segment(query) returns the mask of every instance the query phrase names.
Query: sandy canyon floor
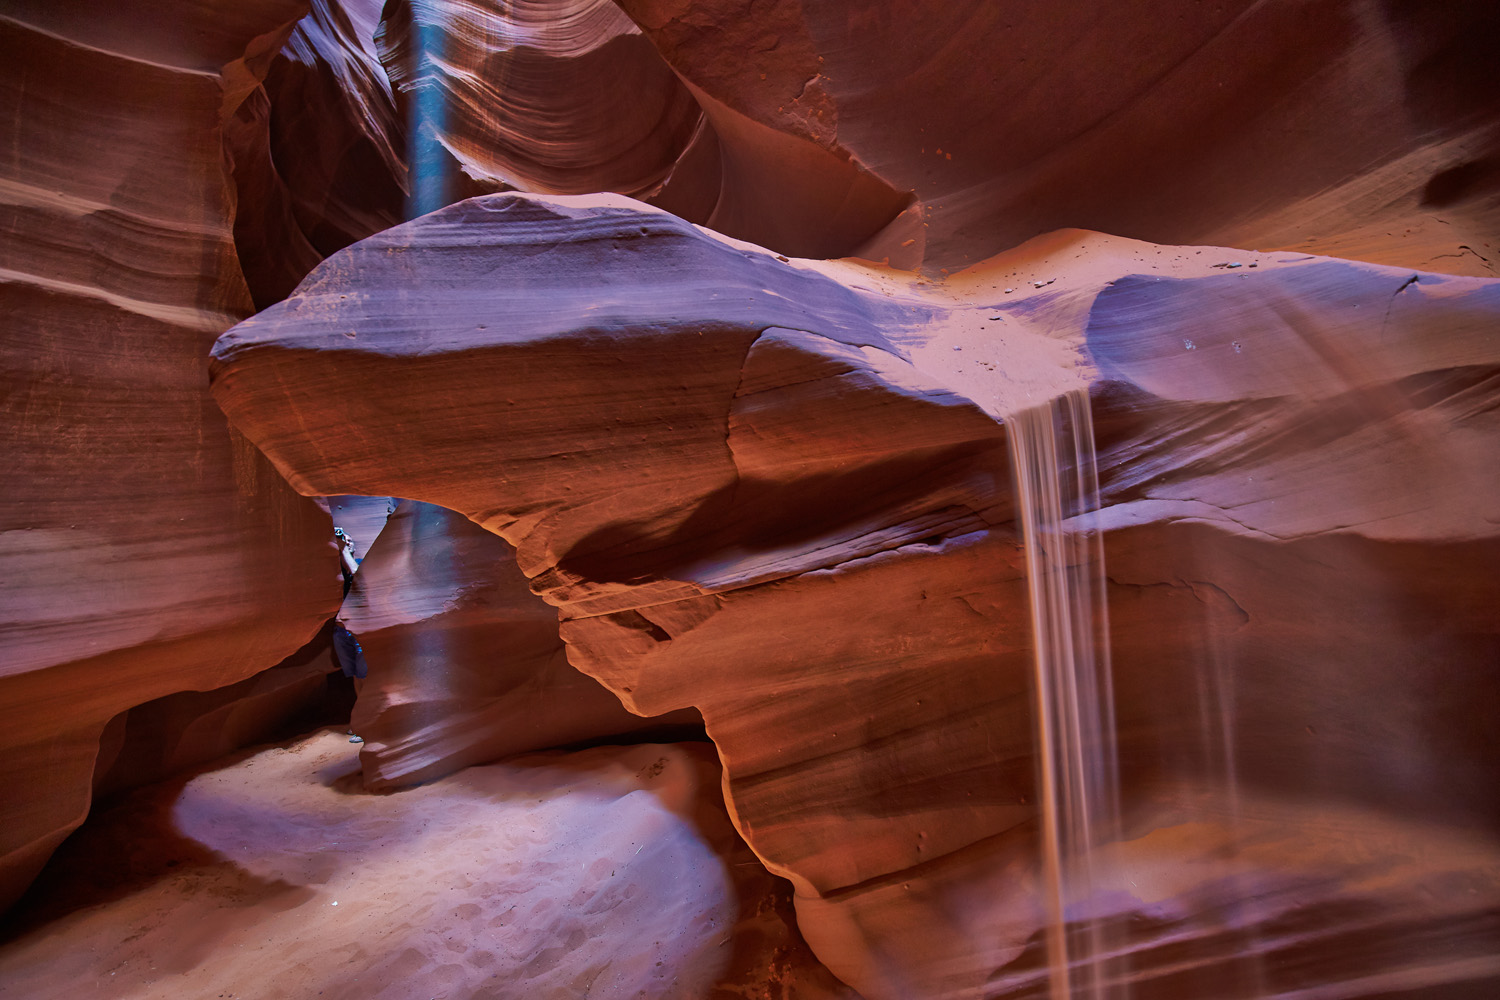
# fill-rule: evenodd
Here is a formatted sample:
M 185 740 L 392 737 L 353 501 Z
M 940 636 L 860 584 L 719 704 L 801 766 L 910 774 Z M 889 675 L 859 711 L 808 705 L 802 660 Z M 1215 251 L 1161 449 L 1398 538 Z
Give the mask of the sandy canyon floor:
M 19 910 L 0 945 L 0 997 L 225 998 L 315 997 L 384 1000 L 483 998 L 854 998 L 817 963 L 790 925 L 787 885 L 769 875 L 732 830 L 718 795 L 719 769 L 707 744 L 642 745 L 527 755 L 394 794 L 369 794 L 360 784 L 357 750 L 340 731 L 323 730 L 292 742 L 248 752 L 188 777 L 149 788 L 98 814 L 67 844 Z

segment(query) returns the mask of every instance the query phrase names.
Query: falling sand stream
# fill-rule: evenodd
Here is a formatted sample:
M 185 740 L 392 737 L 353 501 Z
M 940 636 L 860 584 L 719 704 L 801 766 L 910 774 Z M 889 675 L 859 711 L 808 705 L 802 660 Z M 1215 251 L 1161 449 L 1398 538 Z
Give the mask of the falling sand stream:
M 1111 983 L 1103 963 L 1111 950 L 1104 923 L 1090 916 L 1090 899 L 1095 889 L 1094 848 L 1117 838 L 1119 831 L 1118 771 L 1101 538 L 1094 521 L 1100 503 L 1094 441 L 1087 391 L 1079 389 L 1007 417 L 1013 478 L 1026 560 L 1035 651 L 1034 683 L 1044 900 L 1048 915 L 1047 942 L 1051 1000 L 1124 998 L 1124 986 Z

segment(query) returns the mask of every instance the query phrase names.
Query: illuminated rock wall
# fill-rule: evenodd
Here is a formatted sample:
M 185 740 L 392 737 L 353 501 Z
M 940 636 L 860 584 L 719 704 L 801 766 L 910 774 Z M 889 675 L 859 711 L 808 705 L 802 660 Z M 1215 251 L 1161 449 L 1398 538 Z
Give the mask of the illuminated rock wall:
M 453 509 L 513 544 L 520 573 L 561 612 L 568 659 L 640 714 L 700 710 L 724 764 L 730 814 L 767 866 L 795 882 L 803 930 L 829 968 L 870 997 L 1020 995 L 1043 988 L 1024 580 L 1006 468 L 1006 413 L 1069 389 L 1089 388 L 1098 429 L 1129 841 L 1109 855 L 1110 891 L 1099 912 L 1124 923 L 1142 995 L 1209 995 L 1232 976 L 1248 989 L 1486 989 L 1495 982 L 1496 689 L 1497 426 L 1500 115 L 1489 71 L 1498 20 L 1492 3 L 1234 3 L 1169 10 L 1147 4 L 735 2 L 424 3 L 322 5 L 293 33 L 297 4 L 150 19 L 26 2 L 3 19 L 7 119 L 25 123 L 5 184 L 5 349 L 18 378 L 4 427 L 23 468 L 5 509 L 5 778 L 17 789 L 11 893 L 83 812 L 99 734 L 110 715 L 166 692 L 235 682 L 297 647 L 337 601 L 326 518 L 288 493 L 256 449 L 300 492 L 404 496 Z M 430 176 L 404 177 L 401 144 L 433 158 L 439 203 L 494 190 L 319 258 L 387 224 Z M 251 308 L 280 300 L 315 265 L 297 291 L 217 342 L 214 393 L 253 447 L 226 430 L 202 389 L 208 343 Z M 369 747 L 372 780 L 401 763 L 395 738 Z M 1441 960 L 1390 945 L 1426 935 L 1447 941 Z M 360 709 L 376 735 L 389 700 L 404 678 Z M 854 254 L 913 271 L 816 260 Z M 451 750 L 457 716 L 433 722 Z
M 385 789 L 429 781 L 467 766 L 527 751 L 609 739 L 642 738 L 646 729 L 657 737 L 701 733 L 701 719 L 688 710 L 668 719 L 645 719 L 627 712 L 613 694 L 569 665 L 558 632 L 557 610 L 532 594 L 507 542 L 448 509 L 406 500 L 399 505 L 362 562 L 339 618 L 358 638 L 369 672 L 360 689 L 351 726 L 364 740 L 361 750 L 366 788 Z
M 322 265 L 291 299 L 228 332 L 215 347 L 215 396 L 300 490 L 418 495 L 456 509 L 511 541 L 534 589 L 560 608 L 569 659 L 643 714 L 697 707 L 725 765 L 727 798 L 742 833 L 771 869 L 794 881 L 802 930 L 828 967 L 869 997 L 964 995 L 1031 989 L 1040 922 L 1028 684 L 1029 618 L 1006 466 L 1007 411 L 1075 386 L 1091 385 L 1099 429 L 1128 842 L 1102 912 L 1140 931 L 1129 948 L 1141 982 L 1168 995 L 1181 984 L 1170 941 L 1184 932 L 1194 963 L 1225 973 L 1247 949 L 1274 967 L 1311 947 L 1317 981 L 1340 981 L 1344 907 L 1452 925 L 1457 953 L 1477 959 L 1497 928 L 1482 912 L 1500 891 L 1473 844 L 1431 863 L 1396 864 L 1410 845 L 1495 823 L 1495 724 L 1478 706 L 1496 694 L 1496 471 L 1500 283 L 1309 257 L 1147 244 L 1073 231 L 1042 238 L 941 283 L 857 265 L 783 260 L 621 198 L 496 195 L 463 202 L 360 243 Z M 1206 928 L 1204 914 L 1234 903 L 1233 878 L 1258 885 L 1257 920 L 1274 930 L 1307 907 L 1309 925 L 1254 943 Z M 1364 884 L 1355 861 L 1329 849 L 1328 829 L 1350 821 L 1370 825 L 1372 863 L 1395 865 L 1389 884 Z M 1221 865 L 1243 830 L 1233 802 L 1255 802 L 1253 828 L 1272 812 L 1278 847 Z M 1474 904 L 1421 904 L 1448 864 L 1483 886 Z M 1369 975 L 1397 983 L 1410 956 L 1394 949 Z M 1358 948 L 1396 930 L 1383 917 L 1366 925 Z M 1155 923 L 1161 897 L 1187 912 Z
M 20 3 L 8 5 L 0 23 L 0 99 L 9 138 L 0 176 L 0 287 L 4 390 L 0 450 L 9 466 L 0 529 L 0 773 L 8 804 L 0 842 L 0 902 L 14 898 L 59 840 L 86 815 L 99 734 L 112 715 L 170 692 L 220 687 L 270 667 L 305 643 L 337 605 L 340 589 L 328 515 L 290 490 L 254 447 L 232 432 L 208 394 L 203 362 L 215 336 L 252 311 L 233 242 L 234 196 L 224 152 L 225 123 L 305 8 L 295 2 L 207 5 L 167 13 L 133 4 Z

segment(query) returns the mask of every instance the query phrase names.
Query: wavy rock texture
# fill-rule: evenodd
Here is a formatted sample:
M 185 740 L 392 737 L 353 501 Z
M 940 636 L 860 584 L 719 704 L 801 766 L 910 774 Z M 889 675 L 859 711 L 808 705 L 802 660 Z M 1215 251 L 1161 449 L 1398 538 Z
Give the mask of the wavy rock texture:
M 678 214 L 733 236 L 802 256 L 835 257 L 849 253 L 877 233 L 905 208 L 910 198 L 863 169 L 843 149 L 829 143 L 813 93 L 793 104 L 804 127 L 788 129 L 768 114 L 751 114 L 698 85 L 691 75 L 676 75 L 652 42 L 619 8 L 606 0 L 463 0 L 415 4 L 402 1 L 386 9 L 380 50 L 404 110 L 421 121 L 414 153 L 424 212 L 471 194 L 509 189 L 560 194 L 612 191 L 649 199 Z M 716 52 L 735 68 L 761 56 L 758 45 L 741 50 L 746 39 L 719 30 L 735 21 L 715 22 Z M 750 30 L 758 41 L 770 30 L 758 15 Z M 814 63 L 816 55 L 799 50 L 799 62 Z
M 370 671 L 356 703 L 352 726 L 364 739 L 360 754 L 367 788 L 386 789 L 432 780 L 464 767 L 523 752 L 624 737 L 638 743 L 649 733 L 680 736 L 703 723 L 691 710 L 648 720 L 626 712 L 612 693 L 568 664 L 558 632 L 557 610 L 532 594 L 508 543 L 453 512 L 428 504 L 403 500 L 364 560 L 339 618 L 359 639 Z
M 389 81 L 377 58 L 374 41 L 381 10 L 380 0 L 315 0 L 267 66 L 264 79 L 237 110 L 225 133 L 233 157 L 237 202 L 235 237 L 242 268 L 258 309 L 285 298 L 313 266 L 333 252 L 403 220 L 407 188 L 406 133 L 397 112 Z
M 10 3 L 0 21 L 0 105 L 10 141 L 0 176 L 0 351 L 4 373 L 0 446 L 9 470 L 0 524 L 0 772 L 8 804 L 0 838 L 0 904 L 8 904 L 87 809 L 100 731 L 111 716 L 174 691 L 222 687 L 275 664 L 308 640 L 336 605 L 339 593 L 328 519 L 311 502 L 295 496 L 253 446 L 232 433 L 206 392 L 203 360 L 215 336 L 251 311 L 232 241 L 233 200 L 224 164 L 222 126 L 301 10 L 293 3 L 240 4 L 159 15 L 134 4 Z
M 729 811 L 761 859 L 795 883 L 799 920 L 821 959 L 871 998 L 1035 996 L 1046 989 L 1029 697 L 1030 629 L 1005 458 L 1015 409 L 1088 387 L 1099 430 L 1126 836 L 1099 856 L 1100 888 L 1083 909 L 1108 924 L 1137 995 L 1489 995 L 1500 990 L 1497 731 L 1497 359 L 1495 257 L 1500 229 L 1500 110 L 1490 76 L 1500 14 L 1485 0 L 1237 2 L 1168 10 L 1134 0 L 1038 5 L 630 0 L 599 2 L 389 4 L 374 62 L 374 0 L 292 2 L 160 8 L 14 0 L 0 19 L 0 110 L 16 135 L 0 179 L 6 455 L 20 470 L 0 518 L 0 780 L 6 788 L 0 903 L 13 896 L 88 807 L 90 788 L 158 767 L 119 724 L 185 725 L 176 753 L 192 754 L 287 693 L 242 680 L 301 644 L 338 598 L 327 516 L 295 498 L 203 395 L 202 355 L 219 330 L 288 292 L 319 257 L 394 220 L 401 184 L 400 117 L 414 117 L 412 203 L 421 210 L 478 190 L 625 191 L 772 251 L 736 244 L 619 198 L 492 197 L 465 202 L 335 254 L 292 297 L 219 341 L 216 396 L 300 492 L 409 496 L 450 507 L 508 540 L 532 588 L 561 610 L 568 657 L 640 714 L 699 709 L 723 759 Z M 496 546 L 456 521 L 361 600 L 407 664 L 514 610 L 422 560 Z M 394 673 L 372 724 L 376 767 L 411 774 L 494 751 L 496 734 L 388 709 L 433 701 Z M 925 270 L 931 279 L 775 256 L 854 254 Z M 1200 241 L 1334 253 L 1392 267 L 1176 244 Z M 224 706 L 171 693 L 249 683 L 250 698 Z M 545 645 L 536 606 L 515 612 Z
M 1411 0 L 1304 0 L 1280 5 L 1237 1 L 1170 13 L 1150 3 L 1090 0 L 1066 5 L 899 2 L 872 11 L 833 0 L 653 0 L 447 1 L 392 5 L 383 28 L 382 56 L 406 113 L 423 119 L 432 191 L 421 211 L 476 193 L 507 189 L 566 194 L 610 190 L 648 199 L 692 221 L 789 255 L 830 258 L 854 254 L 932 271 L 957 270 L 1040 233 L 1074 225 L 1159 242 L 1291 248 L 1453 273 L 1494 276 L 1500 255 L 1500 114 L 1488 74 L 1489 54 L 1500 41 L 1500 17 L 1486 0 L 1464 0 L 1433 11 Z
M 679 163 L 666 189 L 652 203 L 726 234 L 796 256 L 832 258 L 854 254 L 898 220 L 877 245 L 893 259 L 911 266 L 920 260 L 920 209 L 907 211 L 913 193 L 870 170 L 839 141 L 837 109 L 823 73 L 824 56 L 806 29 L 804 4 L 779 0 L 769 3 L 694 4 L 677 2 L 623 2 L 619 5 L 641 26 L 694 95 L 711 129 Z
M 891 192 L 914 192 L 917 204 L 859 253 L 905 266 L 958 269 L 1045 231 L 1078 226 L 1159 242 L 1297 248 L 1390 264 L 1485 276 L 1495 274 L 1500 255 L 1500 109 L 1488 72 L 1500 33 L 1500 14 L 1485 0 L 1431 6 L 1408 0 L 1257 3 L 1248 0 L 1170 9 L 1141 0 L 1084 0 L 1063 5 L 900 1 L 873 8 L 831 0 L 620 0 L 702 102 L 722 138 L 731 133 L 714 106 L 729 110 L 787 146 L 802 141 L 835 152 Z M 768 237 L 799 222 L 790 210 L 761 226 Z M 720 229 L 793 254 L 807 252 L 711 222 Z M 725 199 L 747 196 L 731 187 L 754 179 L 725 173 Z
M 635 26 L 608 0 L 469 0 L 412 3 L 402 0 L 388 5 L 378 41 L 382 58 L 408 119 L 422 122 L 419 141 L 437 143 L 442 152 L 423 169 L 438 173 L 450 192 L 445 201 L 472 191 L 510 189 L 570 194 L 606 190 L 641 196 L 659 188 L 698 130 L 701 113 L 690 95 Z
M 1141 996 L 1173 995 L 1185 976 L 1299 975 L 1282 988 L 1338 983 L 1375 993 L 1408 983 L 1483 990 L 1496 983 L 1495 723 L 1478 707 L 1496 696 L 1496 465 L 1500 284 L 1307 257 L 1153 245 L 1070 231 L 1032 242 L 940 284 L 846 264 L 783 261 L 619 198 L 553 199 L 506 195 L 469 200 L 358 244 L 321 265 L 293 298 L 227 333 L 215 347 L 215 398 L 300 491 L 407 494 L 454 508 L 511 541 L 534 590 L 560 608 L 569 659 L 644 714 L 696 706 L 719 750 L 736 825 L 769 868 L 793 880 L 802 930 L 828 967 L 869 997 L 1024 995 L 1041 983 L 1025 586 L 1006 468 L 1007 412 L 1091 383 L 1099 427 L 1128 829 L 1095 912 L 1122 923 Z M 1421 954 L 1410 921 L 1443 931 L 1444 955 Z M 1451 879 L 1475 890 L 1464 901 L 1420 902 Z M 1249 884 L 1265 888 L 1255 909 L 1221 927 Z M 1369 825 L 1355 852 L 1330 831 Z M 1150 860 L 1175 852 L 1205 860 L 1181 868 Z M 1346 912 L 1403 916 L 1344 922 Z

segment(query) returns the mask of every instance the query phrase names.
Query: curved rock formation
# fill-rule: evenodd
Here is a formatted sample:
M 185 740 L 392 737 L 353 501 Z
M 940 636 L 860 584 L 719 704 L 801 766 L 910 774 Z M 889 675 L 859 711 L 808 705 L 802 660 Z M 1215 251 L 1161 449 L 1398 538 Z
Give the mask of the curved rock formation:
M 1496 694 L 1495 553 L 1495 392 L 1500 383 L 1500 284 L 1311 258 L 1146 244 L 1073 232 L 1035 241 L 938 284 L 862 267 L 781 260 L 618 198 L 550 199 L 504 194 L 461 203 L 354 246 L 320 266 L 293 298 L 229 332 L 215 346 L 215 398 L 302 492 L 401 493 L 445 504 L 509 539 L 534 589 L 560 608 L 569 658 L 642 713 L 697 706 L 720 752 L 732 815 L 766 865 L 794 881 L 804 934 L 831 969 L 870 997 L 969 996 L 1033 989 L 1042 915 L 1036 887 L 1026 599 L 1006 471 L 1006 412 L 1092 382 L 1100 435 L 1128 830 L 1102 914 L 1133 922 L 1129 947 L 1140 983 L 1167 992 L 1178 982 L 1171 941 L 1185 933 L 1197 966 L 1227 972 L 1247 947 L 1270 966 L 1309 948 L 1313 982 L 1343 981 L 1342 955 L 1400 930 L 1388 921 L 1341 928 L 1339 908 L 1409 908 L 1452 872 L 1477 893 L 1432 919 L 1453 929 L 1452 967 L 1394 950 L 1365 968 L 1374 981 L 1491 982 L 1495 845 L 1481 839 L 1373 885 L 1328 855 L 1330 813 L 1417 814 L 1461 832 L 1495 822 L 1495 724 L 1473 707 Z M 1223 803 L 1264 801 L 1286 846 L 1177 873 L 1143 861 L 1175 842 L 1210 859 L 1255 827 Z M 1237 877 L 1265 886 L 1259 944 L 1211 930 L 1199 909 L 1160 920 L 1159 899 L 1233 900 Z M 1449 834 L 1389 822 L 1368 848 L 1377 860 Z M 1308 923 L 1288 932 L 1323 861 L 1329 866 Z M 1185 724 L 1212 710 L 1219 729 Z
M 1084 0 L 1064 5 L 894 2 L 872 9 L 831 0 L 765 3 L 748 0 L 621 0 L 694 91 L 786 137 L 807 137 L 857 163 L 892 191 L 915 193 L 915 212 L 859 252 L 901 266 L 958 269 L 1050 229 L 1080 227 L 1160 242 L 1306 249 L 1383 263 L 1491 276 L 1500 261 L 1500 113 L 1488 69 L 1500 32 L 1500 12 L 1484 0 L 1446 4 L 1440 12 L 1410 0 L 1255 3 L 1248 0 L 1170 10 L 1143 0 Z
M 569 666 L 558 633 L 557 610 L 532 594 L 508 543 L 453 512 L 430 504 L 402 501 L 365 557 L 340 613 L 340 621 L 358 637 L 369 671 L 356 704 L 351 726 L 364 740 L 360 753 L 367 788 L 386 789 L 432 780 L 465 767 L 523 752 L 627 737 L 639 743 L 648 733 L 679 736 L 703 722 L 693 712 L 679 712 L 668 718 L 644 719 L 626 712 L 616 697 L 592 679 Z
M 247 97 L 228 126 L 226 136 L 233 157 L 236 192 L 235 237 L 240 263 L 258 309 L 285 298 L 311 269 L 327 255 L 403 220 L 407 187 L 406 134 L 373 44 L 381 9 L 380 0 L 313 0 L 309 13 L 298 22 L 267 67 L 264 82 Z
M 331 621 L 305 646 L 279 664 L 236 683 L 208 691 L 181 691 L 138 705 L 112 719 L 103 731 L 94 768 L 93 793 L 96 800 L 117 800 L 122 794 L 227 756 L 244 747 L 289 738 L 348 717 L 354 692 L 337 672 L 330 647 Z
M 913 191 L 869 169 L 840 141 L 837 105 L 829 92 L 823 54 L 807 29 L 805 5 L 796 2 L 697 4 L 651 0 L 622 0 L 620 6 L 640 25 L 691 90 L 713 128 L 711 157 L 685 158 L 673 180 L 684 187 L 715 186 L 712 200 L 687 198 L 671 187 L 652 202 L 720 232 L 795 256 L 830 258 L 877 251 L 865 247 L 871 243 L 899 266 L 915 266 L 922 261 L 920 209 L 907 213 Z
M 699 126 L 699 108 L 650 44 L 610 0 L 445 0 L 417 3 L 400 0 L 387 6 L 379 39 L 381 55 L 408 121 L 420 121 L 421 140 L 439 143 L 451 192 L 510 189 L 570 194 L 606 190 L 641 196 L 660 187 Z
M 784 100 L 783 116 L 724 99 L 678 68 L 659 31 L 647 38 L 610 0 L 461 0 L 416 4 L 403 1 L 387 7 L 380 40 L 382 56 L 408 121 L 419 120 L 412 157 L 418 168 L 420 213 L 472 194 L 508 189 L 559 194 L 611 191 L 644 198 L 723 233 L 800 256 L 837 257 L 854 251 L 903 211 L 910 199 L 863 168 L 829 138 L 817 90 Z M 716 53 L 738 69 L 761 54 L 755 45 L 740 52 L 741 43 L 762 39 L 769 30 L 758 17 L 746 24 L 752 38 L 724 37 L 715 24 Z M 803 47 L 798 65 L 819 58 Z M 784 128 L 786 117 L 797 119 L 799 127 Z
M 633 25 L 604 0 L 455 0 L 438 4 L 396 4 L 388 11 L 382 56 L 407 110 L 425 119 L 445 191 L 420 205 L 423 212 L 468 195 L 507 188 L 550 193 L 620 192 L 647 199 L 715 230 L 792 255 L 828 258 L 855 254 L 907 267 L 956 270 L 1043 232 L 1074 225 L 1158 242 L 1292 248 L 1454 273 L 1494 276 L 1500 255 L 1500 109 L 1493 99 L 1485 57 L 1500 40 L 1500 16 L 1483 0 L 1451 4 L 1434 13 L 1404 0 L 1323 0 L 1269 6 L 1244 0 L 1169 14 L 1141 0 L 1016 8 L 979 1 L 885 4 L 875 13 L 832 0 L 797 2 L 621 0 Z
M 273 665 L 308 641 L 340 595 L 327 515 L 290 491 L 254 447 L 232 433 L 207 394 L 201 365 L 215 336 L 251 311 L 232 241 L 233 201 L 224 162 L 223 125 L 302 10 L 287 1 L 201 7 L 167 16 L 132 4 L 21 3 L 9 4 L 0 20 L 0 104 L 10 141 L 0 176 L 0 296 L 3 302 L 0 444 L 8 469 L 0 536 L 0 773 L 7 803 L 0 841 L 0 906 L 9 903 L 87 810 L 99 734 L 111 716 L 174 691 L 222 687 Z
M 1056 954 L 1038 853 L 1026 582 L 1006 461 L 1019 410 L 1087 390 L 1098 428 L 1125 834 L 1096 855 L 1097 884 L 1070 919 L 1108 925 L 1137 996 L 1500 992 L 1497 723 L 1500 351 L 1495 255 L 1500 246 L 1500 108 L 1491 77 L 1500 13 L 1488 0 L 1308 0 L 1165 7 L 1127 0 L 1039 4 L 698 0 L 516 0 L 391 0 L 375 65 L 375 0 L 295 1 L 187 7 L 14 0 L 0 17 L 0 109 L 14 136 L 0 178 L 1 450 L 16 470 L 0 521 L 0 903 L 10 900 L 88 807 L 91 778 L 107 786 L 147 759 L 120 713 L 186 724 L 186 749 L 285 694 L 244 679 L 299 647 L 338 601 L 328 515 L 288 492 L 406 496 L 450 508 L 514 544 L 519 573 L 560 612 L 568 658 L 640 715 L 699 709 L 721 756 L 729 811 L 761 859 L 795 883 L 798 915 L 819 956 L 873 1000 L 1036 995 Z M 360 585 L 372 648 L 443 641 L 520 620 L 547 672 L 561 666 L 545 615 L 424 560 L 500 546 L 455 519 L 403 566 Z M 394 674 L 369 723 L 377 782 L 519 746 L 395 708 L 414 688 Z M 630 191 L 681 217 L 614 196 L 494 195 L 462 202 L 337 252 L 283 301 L 218 341 L 213 392 L 248 440 L 226 427 L 204 391 L 203 358 L 217 333 L 290 290 L 321 256 L 394 220 L 401 181 L 397 103 L 412 117 L 413 206 L 422 211 L 476 190 Z M 240 685 L 252 696 L 231 710 L 173 692 Z M 777 255 L 881 259 L 925 274 Z

